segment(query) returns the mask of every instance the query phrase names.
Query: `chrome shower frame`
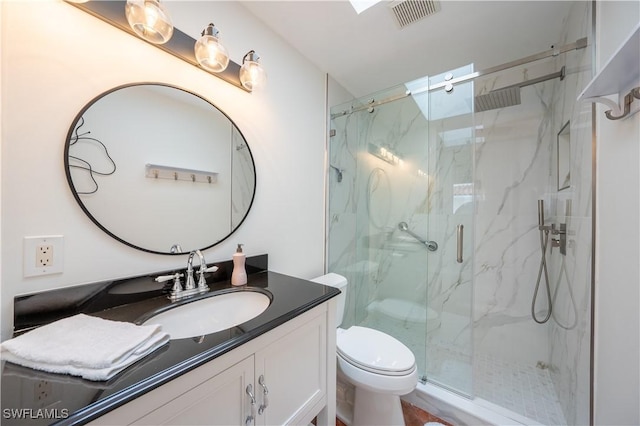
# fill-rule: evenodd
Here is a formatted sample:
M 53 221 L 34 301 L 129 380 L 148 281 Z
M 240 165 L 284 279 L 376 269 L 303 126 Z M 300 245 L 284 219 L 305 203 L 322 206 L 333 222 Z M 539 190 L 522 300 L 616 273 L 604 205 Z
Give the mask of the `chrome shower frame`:
M 586 37 L 557 48 L 553 47 L 545 51 L 516 60 L 458 77 L 449 79 L 442 82 L 426 86 L 413 91 L 408 90 L 402 94 L 394 95 L 384 99 L 379 100 L 371 99 L 368 104 L 330 115 L 331 119 L 356 112 L 369 109 L 410 96 L 430 91 L 445 89 L 449 90 L 453 85 L 471 80 L 490 74 L 506 70 L 515 67 L 558 55 L 564 53 L 585 48 L 589 45 Z M 559 77 L 564 78 L 564 70 L 559 72 L 520 84 L 525 85 L 533 84 L 553 78 Z

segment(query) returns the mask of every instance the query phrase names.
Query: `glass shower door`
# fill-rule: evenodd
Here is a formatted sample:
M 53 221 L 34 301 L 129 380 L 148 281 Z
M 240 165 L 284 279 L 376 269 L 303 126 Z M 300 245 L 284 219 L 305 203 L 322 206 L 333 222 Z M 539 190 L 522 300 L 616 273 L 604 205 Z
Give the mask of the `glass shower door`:
M 429 239 L 427 214 L 426 210 L 429 196 L 428 161 L 428 119 L 413 97 L 407 94 L 407 87 L 401 85 L 331 109 L 331 128 L 336 134 L 330 138 L 329 159 L 328 270 L 346 276 L 349 281 L 347 304 L 343 326 L 360 325 L 378 329 L 400 340 L 415 353 L 421 375 L 426 371 L 425 354 L 427 319 L 427 259 L 432 253 L 423 241 Z M 428 108 L 428 92 L 419 95 L 420 103 Z
M 475 131 L 473 109 L 473 82 L 460 83 L 454 86 L 434 88 L 446 83 L 447 79 L 463 76 L 473 72 L 473 66 L 467 66 L 430 78 L 429 115 L 429 174 L 431 179 L 428 215 L 428 226 L 433 237 L 441 242 L 437 255 L 428 257 L 428 281 L 427 310 L 429 317 L 426 342 L 426 379 L 469 397 L 473 396 L 472 371 L 472 326 L 474 199 L 474 169 Z
M 421 376 L 467 395 L 471 395 L 471 278 L 473 187 L 473 118 L 471 110 L 463 108 L 472 97 L 471 84 L 457 85 L 452 93 L 429 92 L 428 87 L 444 77 L 424 78 L 331 108 L 331 136 L 329 148 L 328 234 L 328 271 L 344 275 L 349 281 L 347 304 L 343 326 L 360 325 L 380 330 L 398 339 L 414 352 Z M 457 229 L 463 230 L 464 249 L 458 264 Z

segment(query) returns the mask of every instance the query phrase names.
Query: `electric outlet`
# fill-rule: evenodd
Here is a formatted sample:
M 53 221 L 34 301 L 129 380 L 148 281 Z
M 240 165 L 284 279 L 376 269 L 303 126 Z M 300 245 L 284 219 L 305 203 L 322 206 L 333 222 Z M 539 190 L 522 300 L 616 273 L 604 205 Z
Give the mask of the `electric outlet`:
M 52 409 L 52 407 L 60 407 L 62 391 L 59 384 L 52 381 L 44 380 L 38 380 L 34 382 L 33 393 L 33 402 L 32 406 L 39 409 Z M 54 416 L 61 415 L 65 417 L 67 416 L 61 410 L 59 413 L 53 412 Z M 23 401 L 29 401 L 25 397 Z
M 63 272 L 63 235 L 55 235 L 52 236 L 24 237 L 24 255 L 23 262 L 24 276 L 28 277 L 45 275 L 59 273 Z
M 37 406 L 41 407 L 46 406 L 50 404 L 52 399 L 52 385 L 49 381 L 43 380 L 39 380 L 34 386 L 34 401 Z
M 53 246 L 49 244 L 45 244 L 36 246 L 36 267 L 48 267 L 53 266 Z

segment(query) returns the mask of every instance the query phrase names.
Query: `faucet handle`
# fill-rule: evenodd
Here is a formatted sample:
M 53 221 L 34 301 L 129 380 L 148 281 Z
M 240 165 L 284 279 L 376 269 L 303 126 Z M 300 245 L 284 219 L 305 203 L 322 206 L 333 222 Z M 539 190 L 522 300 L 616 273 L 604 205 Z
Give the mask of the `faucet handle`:
M 209 267 L 203 267 L 201 266 L 199 270 L 199 275 L 198 288 L 201 289 L 208 289 L 208 287 L 205 279 L 204 274 L 208 272 L 215 272 L 219 269 L 216 265 Z
M 180 278 L 184 276 L 182 273 L 174 273 L 176 274 L 169 275 L 159 276 L 155 278 L 155 282 L 165 282 L 173 279 L 174 281 L 171 291 L 168 297 L 171 301 L 179 297 L 182 290 L 182 284 Z
M 165 282 L 173 279 L 179 283 L 180 282 L 180 278 L 184 275 L 180 273 L 174 273 L 176 274 L 157 276 L 154 280 L 154 281 L 159 282 Z

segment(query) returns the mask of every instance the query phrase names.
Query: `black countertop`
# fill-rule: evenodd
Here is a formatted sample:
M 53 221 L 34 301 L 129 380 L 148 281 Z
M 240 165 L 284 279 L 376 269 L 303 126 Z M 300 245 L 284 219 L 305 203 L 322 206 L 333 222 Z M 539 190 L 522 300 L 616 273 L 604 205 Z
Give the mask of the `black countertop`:
M 204 364 L 340 294 L 338 289 L 266 270 L 267 255 L 247 258 L 248 285 L 241 287 L 232 287 L 229 281 L 231 262 L 215 263 L 221 268 L 208 281 L 211 292 L 248 291 L 252 289 L 272 294 L 272 302 L 264 312 L 251 320 L 230 329 L 200 337 L 172 340 L 166 345 L 126 369 L 107 382 L 95 382 L 67 375 L 46 373 L 2 361 L 1 391 L 2 425 L 77 425 L 84 424 L 199 366 Z M 153 311 L 164 308 L 171 303 L 166 296 L 166 290 L 152 280 L 155 276 L 173 272 L 167 271 L 162 273 L 17 297 L 15 301 L 15 334 L 60 318 L 82 312 L 108 319 L 135 322 Z

